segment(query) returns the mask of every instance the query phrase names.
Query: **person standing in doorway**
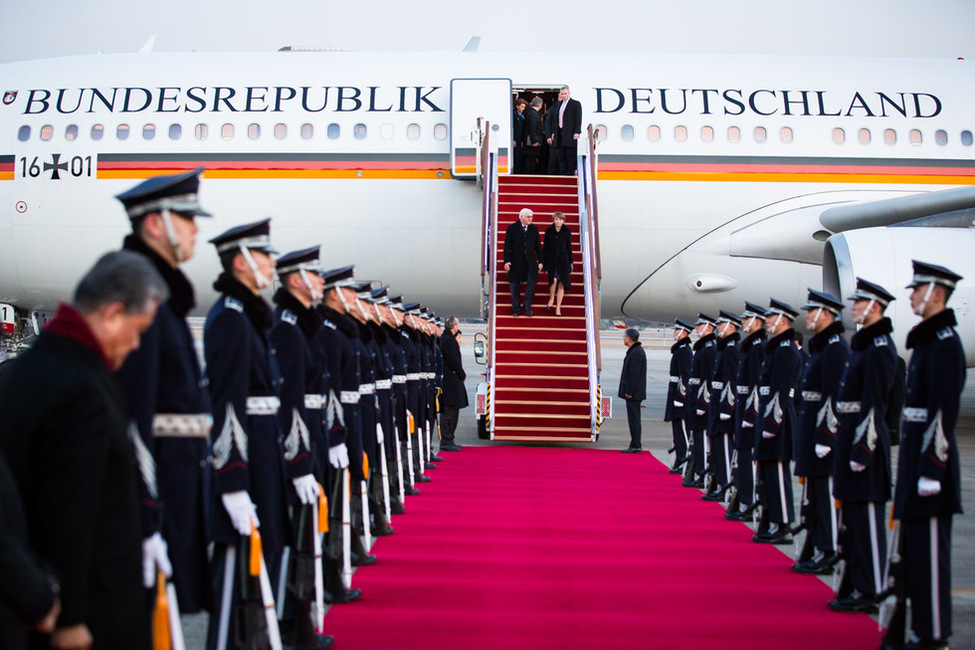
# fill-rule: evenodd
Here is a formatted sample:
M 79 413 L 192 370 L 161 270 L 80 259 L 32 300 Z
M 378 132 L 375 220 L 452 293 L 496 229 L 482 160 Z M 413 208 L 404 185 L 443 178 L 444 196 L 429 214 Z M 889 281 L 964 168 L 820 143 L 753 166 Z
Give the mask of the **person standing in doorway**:
M 581 135 L 582 121 L 582 108 L 580 102 L 570 97 L 570 91 L 568 86 L 563 86 L 560 91 L 559 96 L 560 105 L 555 119 L 560 173 L 564 175 L 572 175 L 576 173 L 577 159 L 577 143 Z

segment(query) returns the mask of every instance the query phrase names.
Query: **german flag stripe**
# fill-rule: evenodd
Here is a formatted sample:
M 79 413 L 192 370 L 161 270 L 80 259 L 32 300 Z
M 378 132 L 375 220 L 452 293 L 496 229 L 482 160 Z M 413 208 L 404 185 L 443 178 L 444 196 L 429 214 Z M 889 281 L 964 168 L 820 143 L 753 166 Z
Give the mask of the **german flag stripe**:
M 12 155 L 0 155 L 0 180 L 14 180 L 14 167 L 15 157 Z

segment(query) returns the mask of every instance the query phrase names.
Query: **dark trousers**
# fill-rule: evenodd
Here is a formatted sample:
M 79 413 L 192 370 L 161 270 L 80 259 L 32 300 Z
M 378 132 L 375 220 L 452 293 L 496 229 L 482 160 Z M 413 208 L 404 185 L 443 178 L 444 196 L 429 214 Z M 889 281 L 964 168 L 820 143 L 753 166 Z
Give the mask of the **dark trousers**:
M 558 154 L 560 170 L 560 175 L 572 175 L 576 173 L 577 159 L 577 147 L 576 140 L 572 140 L 570 146 L 562 146 L 558 147 Z
M 520 305 L 524 305 L 525 308 L 530 308 L 534 297 L 536 285 L 538 277 L 537 264 L 534 264 L 534 270 L 530 269 L 528 273 L 528 277 L 525 283 L 526 285 L 523 304 L 520 297 L 520 283 L 515 283 L 509 282 L 512 310 L 520 309 Z
M 727 485 L 731 482 L 731 468 L 732 454 L 729 434 L 717 434 L 710 437 L 711 461 L 715 479 L 718 485 L 722 486 Z
M 883 573 L 886 562 L 886 547 L 885 504 L 872 502 L 848 502 L 843 502 L 842 519 L 847 531 L 843 550 L 847 564 L 846 568 L 852 588 L 868 596 L 876 596 L 883 588 Z M 842 597 L 848 594 L 838 594 Z
M 704 474 L 706 469 L 706 460 L 705 443 L 706 433 L 705 429 L 699 427 L 693 430 L 692 434 L 693 438 L 693 446 L 692 450 L 693 456 L 693 468 L 695 475 L 699 476 Z
M 911 628 L 920 639 L 947 639 L 952 633 L 951 603 L 950 558 L 952 516 L 902 521 L 901 528 L 903 555 L 906 571 L 906 593 L 911 602 Z M 931 569 L 934 565 L 938 568 L 934 573 Z
M 688 445 L 686 423 L 684 419 L 680 418 L 671 421 L 672 426 L 673 442 L 676 454 L 675 459 L 682 460 L 686 457 Z
M 642 449 L 642 444 L 641 440 L 642 434 L 641 407 L 642 400 L 626 399 L 626 409 L 629 428 L 631 439 L 630 448 L 638 449 Z
M 752 460 L 752 450 L 749 448 L 745 449 L 739 449 L 738 456 L 738 463 L 737 486 L 739 501 L 742 506 L 750 506 L 755 500 L 755 468 Z
M 770 522 L 778 524 L 790 524 L 794 519 L 794 513 L 791 470 L 788 462 L 771 460 L 759 462 L 759 478 L 764 482 L 765 502 Z
M 550 175 L 556 175 L 559 168 L 559 160 L 558 147 L 554 145 L 548 147 L 547 174 Z
M 440 446 L 449 445 L 454 444 L 455 431 L 459 420 L 459 409 L 455 407 L 447 405 L 443 405 L 441 415 L 441 437 Z
M 520 173 L 527 174 L 537 174 L 539 170 L 540 157 L 541 153 L 541 147 L 535 147 L 527 146 L 519 150 L 521 153 Z
M 832 477 L 805 477 L 806 498 L 808 502 L 806 520 L 808 531 L 813 547 L 822 552 L 830 552 L 835 551 L 838 521 L 832 494 Z

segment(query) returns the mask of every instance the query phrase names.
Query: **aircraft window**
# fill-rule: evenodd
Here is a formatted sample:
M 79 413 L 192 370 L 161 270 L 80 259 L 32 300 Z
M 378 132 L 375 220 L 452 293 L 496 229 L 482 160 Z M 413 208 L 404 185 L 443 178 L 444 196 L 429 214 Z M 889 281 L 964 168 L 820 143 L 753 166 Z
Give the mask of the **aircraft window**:
M 937 130 L 935 133 L 935 140 L 938 145 L 943 146 L 947 144 L 948 140 L 946 131 L 942 130 Z
M 65 136 L 65 140 L 72 141 L 76 140 L 78 133 L 78 125 L 69 125 L 66 129 Z
M 676 142 L 685 142 L 688 136 L 686 127 L 681 125 L 675 126 L 674 135 Z
M 53 126 L 50 125 L 46 125 L 42 127 L 40 134 L 41 141 L 47 141 L 52 139 L 54 131 Z
M 229 140 L 233 139 L 235 130 L 233 124 L 229 123 L 225 123 L 221 129 L 221 137 L 225 140 Z
M 117 139 L 122 140 L 126 140 L 129 135 L 129 126 L 126 124 L 120 124 L 117 128 Z
M 912 145 L 922 145 L 922 135 L 920 131 L 916 129 L 912 129 L 910 133 L 910 141 Z
M 437 123 L 434 128 L 434 135 L 435 139 L 440 140 L 445 140 L 448 134 L 446 125 L 442 123 Z
M 172 140 L 179 140 L 181 137 L 182 129 L 181 124 L 177 123 L 172 123 L 169 128 L 169 138 Z
M 419 139 L 421 131 L 420 132 L 420 127 L 417 123 L 413 123 L 408 125 L 407 130 L 407 135 L 408 139 L 413 140 Z
M 963 130 L 961 133 L 961 141 L 964 146 L 971 146 L 973 143 L 973 135 L 971 131 L 967 130 Z
M 892 145 L 896 144 L 897 138 L 895 130 L 891 129 L 886 129 L 884 133 L 884 140 L 887 145 Z
M 741 136 L 740 132 L 740 128 L 735 126 L 728 127 L 728 141 L 732 143 L 740 142 Z
M 834 128 L 832 135 L 833 142 L 836 144 L 843 144 L 845 141 L 845 131 L 841 128 Z
M 195 130 L 195 136 L 197 140 L 205 140 L 208 136 L 208 125 L 200 123 L 196 125 Z
M 858 139 L 861 144 L 866 145 L 870 144 L 871 140 L 871 134 L 869 130 L 870 129 L 862 128 L 858 130 Z
M 248 139 L 255 140 L 259 138 L 261 129 L 259 124 L 255 123 L 251 123 L 248 127 L 247 132 Z
M 608 131 L 605 125 L 597 125 L 594 130 L 594 137 L 597 142 L 602 142 L 606 140 L 608 136 Z
M 655 125 L 651 125 L 648 129 L 647 137 L 649 141 L 654 142 L 658 142 L 661 137 L 661 131 L 660 127 Z
M 793 130 L 789 127 L 782 127 L 780 130 L 780 139 L 782 143 L 789 144 L 793 142 L 794 137 Z
M 632 141 L 634 137 L 634 128 L 630 125 L 623 125 L 621 131 L 621 139 L 624 141 Z
M 380 135 L 383 140 L 392 140 L 394 133 L 394 129 L 393 125 L 388 123 L 383 123 L 380 128 Z
M 356 123 L 353 130 L 353 135 L 355 139 L 364 139 L 367 134 L 367 126 L 363 123 Z
M 286 138 L 287 134 L 287 126 L 282 123 L 277 123 L 274 128 L 274 135 L 275 139 L 281 140 Z
M 19 128 L 18 133 L 18 140 L 22 142 L 26 141 L 30 138 L 30 134 L 31 130 L 30 126 L 24 125 Z
M 701 130 L 701 137 L 702 141 L 708 143 L 713 142 L 714 138 L 714 132 L 713 127 L 709 126 L 703 126 Z
M 101 140 L 104 134 L 104 129 L 103 125 L 99 124 L 94 124 L 91 129 L 91 139 L 96 141 Z
M 340 134 L 340 127 L 337 123 L 333 123 L 328 125 L 327 130 L 327 135 L 328 139 L 334 140 L 339 138 Z
M 143 128 L 143 136 L 144 140 L 152 140 L 155 136 L 155 132 L 156 132 L 154 124 L 146 124 Z
M 766 142 L 767 138 L 767 133 L 764 127 L 759 126 L 754 129 L 754 139 L 756 143 L 762 143 Z
M 314 133 L 314 129 L 313 125 L 309 123 L 302 124 L 301 131 L 300 131 L 302 139 L 308 140 L 312 138 Z

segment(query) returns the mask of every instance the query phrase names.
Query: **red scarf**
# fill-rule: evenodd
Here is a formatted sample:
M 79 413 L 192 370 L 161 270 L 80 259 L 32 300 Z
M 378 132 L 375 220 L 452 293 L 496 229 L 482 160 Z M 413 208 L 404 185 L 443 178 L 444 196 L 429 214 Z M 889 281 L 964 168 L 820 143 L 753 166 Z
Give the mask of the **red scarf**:
M 78 311 L 72 306 L 66 303 L 60 303 L 54 317 L 48 324 L 44 326 L 43 331 L 71 339 L 97 352 L 106 365 L 111 368 L 108 360 L 101 345 L 95 337 L 91 329 Z

